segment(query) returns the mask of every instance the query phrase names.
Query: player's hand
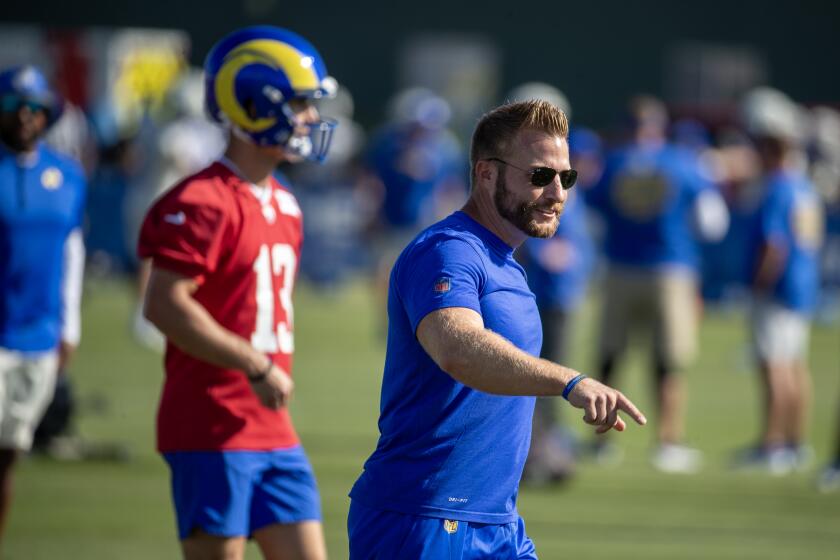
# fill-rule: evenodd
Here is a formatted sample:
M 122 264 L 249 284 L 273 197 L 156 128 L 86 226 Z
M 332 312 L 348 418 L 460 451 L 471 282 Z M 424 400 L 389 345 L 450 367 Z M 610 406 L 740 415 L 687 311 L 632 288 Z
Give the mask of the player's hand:
M 273 364 L 270 370 L 264 379 L 257 381 L 251 381 L 251 388 L 265 407 L 276 410 L 282 407 L 287 406 L 291 399 L 294 389 L 294 383 L 290 376 Z
M 574 387 L 568 397 L 570 404 L 584 410 L 583 420 L 588 424 L 597 426 L 596 433 L 604 433 L 612 429 L 623 432 L 626 427 L 624 420 L 618 415 L 621 410 L 626 413 L 639 425 L 646 425 L 646 417 L 631 401 L 620 392 L 591 378 L 585 378 Z

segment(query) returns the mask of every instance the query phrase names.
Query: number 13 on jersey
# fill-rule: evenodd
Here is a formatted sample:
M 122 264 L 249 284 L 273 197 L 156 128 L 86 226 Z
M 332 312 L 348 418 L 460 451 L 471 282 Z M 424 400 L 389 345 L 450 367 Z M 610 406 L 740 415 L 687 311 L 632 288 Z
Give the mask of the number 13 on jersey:
M 260 352 L 291 354 L 294 350 L 293 325 L 293 311 L 292 294 L 295 277 L 297 258 L 293 248 L 286 244 L 275 244 L 271 246 L 262 245 L 253 266 L 256 276 L 256 299 L 257 313 L 255 329 L 251 337 L 251 345 Z M 281 282 L 278 293 L 279 301 L 286 318 L 275 323 L 274 306 L 275 302 L 275 278 Z

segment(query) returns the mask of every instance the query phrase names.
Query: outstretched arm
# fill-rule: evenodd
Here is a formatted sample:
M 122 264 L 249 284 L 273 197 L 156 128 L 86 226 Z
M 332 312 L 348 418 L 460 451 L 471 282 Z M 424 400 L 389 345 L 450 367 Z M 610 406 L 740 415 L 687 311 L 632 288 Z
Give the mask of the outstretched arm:
M 437 309 L 425 316 L 417 326 L 417 338 L 424 349 L 441 369 L 463 384 L 488 393 L 503 395 L 532 395 L 537 396 L 560 395 L 571 380 L 580 374 L 576 371 L 528 354 L 499 335 L 485 328 L 481 316 L 473 310 L 460 307 Z M 641 425 L 646 423 L 645 416 L 621 393 L 589 377 L 575 385 L 567 398 L 573 406 L 584 410 L 584 422 L 597 426 L 599 434 L 613 428 L 623 432 L 625 424 L 618 414 L 623 410 Z

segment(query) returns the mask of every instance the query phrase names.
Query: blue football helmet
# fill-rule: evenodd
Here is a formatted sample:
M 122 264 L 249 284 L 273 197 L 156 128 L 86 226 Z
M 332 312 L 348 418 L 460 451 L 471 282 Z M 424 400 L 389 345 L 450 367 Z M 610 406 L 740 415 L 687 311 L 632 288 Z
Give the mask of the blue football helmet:
M 8 68 L 0 72 L 0 108 L 3 112 L 14 111 L 18 109 L 22 103 L 28 103 L 43 108 L 46 112 L 49 126 L 59 119 L 64 109 L 64 102 L 60 95 L 51 89 L 44 75 L 37 67 L 30 65 L 22 65 Z
M 336 121 L 325 119 L 311 125 L 308 137 L 294 134 L 294 112 L 288 103 L 295 99 L 315 99 L 334 96 L 337 89 L 337 81 L 328 75 L 323 60 L 315 48 L 307 41 L 293 32 L 272 26 L 253 26 L 235 31 L 222 39 L 211 49 L 204 63 L 205 77 L 205 107 L 212 119 L 231 128 L 234 133 L 260 146 L 281 146 L 287 151 L 302 158 L 322 161 L 327 153 Z

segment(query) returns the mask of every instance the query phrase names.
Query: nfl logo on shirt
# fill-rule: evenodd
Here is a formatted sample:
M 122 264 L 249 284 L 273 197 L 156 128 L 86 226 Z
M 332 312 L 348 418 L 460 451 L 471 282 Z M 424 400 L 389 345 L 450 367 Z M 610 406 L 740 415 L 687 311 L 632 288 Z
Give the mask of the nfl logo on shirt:
M 434 285 L 434 291 L 438 293 L 444 293 L 449 291 L 451 286 L 450 278 L 446 277 L 442 277 L 437 279 Z

